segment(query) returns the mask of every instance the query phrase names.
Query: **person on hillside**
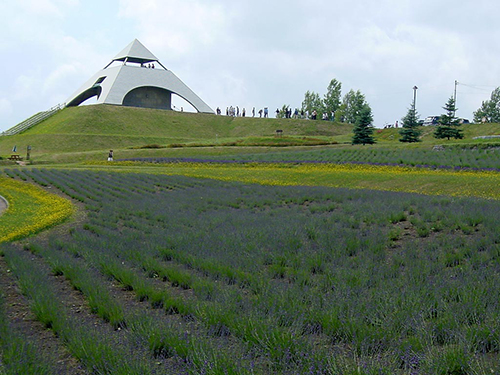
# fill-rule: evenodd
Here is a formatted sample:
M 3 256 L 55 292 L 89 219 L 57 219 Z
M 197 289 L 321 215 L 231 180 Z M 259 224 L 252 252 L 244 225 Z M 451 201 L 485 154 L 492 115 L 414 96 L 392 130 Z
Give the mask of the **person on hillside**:
M 108 161 L 113 161 L 113 150 L 110 150 L 108 156 Z
M 252 110 L 252 117 L 255 117 L 255 107 L 253 107 Z

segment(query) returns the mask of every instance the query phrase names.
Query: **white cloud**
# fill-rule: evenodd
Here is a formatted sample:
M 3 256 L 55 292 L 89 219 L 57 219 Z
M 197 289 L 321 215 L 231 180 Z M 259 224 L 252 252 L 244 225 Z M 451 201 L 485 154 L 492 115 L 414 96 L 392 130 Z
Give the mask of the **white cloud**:
M 493 44 L 500 36 L 500 30 L 496 18 L 496 4 L 490 0 L 439 1 L 381 0 L 377 2 L 365 0 L 313 0 L 306 2 L 295 0 L 244 0 L 232 2 L 224 0 L 85 0 L 20 0 L 0 2 L 0 54 L 8 57 L 0 61 L 2 90 L 10 94 L 11 122 L 19 121 L 66 98 L 132 40 L 137 38 L 170 69 L 213 107 L 229 105 L 281 107 L 284 103 L 299 107 L 306 91 L 311 90 L 323 95 L 330 80 L 336 77 L 342 84 L 344 94 L 352 88 L 363 92 L 372 106 L 376 123 L 392 122 L 405 114 L 413 96 L 412 87 L 418 85 L 418 108 L 421 115 L 439 114 L 443 105 L 452 93 L 455 79 L 468 85 L 458 85 L 458 101 L 461 115 L 469 117 L 500 83 L 500 53 Z M 488 89 L 474 90 L 473 85 L 483 85 Z
M 66 64 L 64 65 L 60 65 L 55 68 L 43 82 L 42 93 L 44 94 L 51 93 L 55 91 L 60 90 L 65 83 L 69 77 L 72 77 L 77 74 L 77 67 L 72 64 Z
M 78 0 L 56 0 L 56 2 L 61 4 L 64 7 L 75 7 L 81 5 L 80 1 Z
M 0 98 L 0 114 L 3 115 L 9 115 L 12 113 L 13 109 L 13 107 L 11 101 L 5 98 Z
M 52 17 L 61 18 L 63 17 L 63 13 L 57 5 L 53 1 L 49 0 L 18 0 L 15 2 L 20 9 L 18 10 L 24 14 L 33 14 L 39 17 Z
M 13 99 L 17 101 L 28 99 L 32 97 L 37 96 L 40 91 L 41 85 L 42 80 L 38 72 L 34 71 L 29 74 L 24 74 L 19 76 L 16 80 L 13 89 Z
M 165 1 L 155 0 L 139 1 L 131 0 L 120 0 L 120 17 L 134 19 L 140 31 L 140 38 L 154 50 L 167 49 L 169 54 L 182 55 L 195 52 L 197 48 L 203 48 L 208 45 L 213 45 L 224 32 L 226 21 L 225 13 L 222 7 L 216 3 L 191 0 L 169 0 Z

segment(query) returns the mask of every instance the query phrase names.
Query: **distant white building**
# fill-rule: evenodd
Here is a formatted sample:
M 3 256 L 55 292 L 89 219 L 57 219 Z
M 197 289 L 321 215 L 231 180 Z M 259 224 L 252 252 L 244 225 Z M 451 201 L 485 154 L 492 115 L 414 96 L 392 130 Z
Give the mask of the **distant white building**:
M 172 109 L 172 94 L 176 94 L 191 104 L 198 112 L 207 113 L 215 113 L 212 109 L 187 86 L 169 70 L 141 43 L 136 39 L 124 49 L 103 69 L 97 73 L 67 100 L 67 106 L 77 106 L 92 97 L 97 97 L 97 103 L 168 110 Z

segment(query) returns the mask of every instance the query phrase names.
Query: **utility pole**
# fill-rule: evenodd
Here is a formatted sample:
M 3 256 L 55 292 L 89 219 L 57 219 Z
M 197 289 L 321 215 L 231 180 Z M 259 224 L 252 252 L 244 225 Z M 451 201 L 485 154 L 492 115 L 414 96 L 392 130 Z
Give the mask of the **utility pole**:
M 453 116 L 455 117 L 456 113 L 456 106 L 457 92 L 457 88 L 458 82 L 459 81 L 455 80 L 454 85 L 454 100 L 455 108 Z
M 415 114 L 416 111 L 416 95 L 418 87 L 415 85 L 413 88 L 414 93 L 413 106 L 413 110 Z

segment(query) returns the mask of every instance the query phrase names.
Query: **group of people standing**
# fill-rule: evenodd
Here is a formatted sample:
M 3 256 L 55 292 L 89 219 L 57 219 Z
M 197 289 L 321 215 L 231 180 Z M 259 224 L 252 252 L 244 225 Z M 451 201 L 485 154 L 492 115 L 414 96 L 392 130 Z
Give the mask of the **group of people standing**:
M 231 106 L 226 108 L 225 116 L 240 117 L 246 117 L 246 109 L 244 108 L 243 107 L 240 113 L 240 109 L 237 105 L 236 107 Z M 267 107 L 263 108 L 258 111 L 259 117 L 263 118 L 261 117 L 267 118 L 269 112 Z M 221 109 L 217 106 L 216 113 L 217 115 L 221 115 L 222 113 Z M 252 113 L 252 117 L 256 117 L 255 107 L 253 107 L 251 113 Z
M 278 109 L 276 109 L 276 118 L 281 117 L 279 116 L 286 118 L 292 118 L 292 110 L 291 108 L 287 108 L 282 110 Z M 297 108 L 296 108 L 293 114 L 293 118 L 299 118 L 299 112 Z
M 303 119 L 307 119 L 318 120 L 318 114 L 316 110 L 313 110 L 310 114 L 308 110 L 304 111 L 303 108 L 300 112 L 297 107 L 293 112 L 292 116 L 292 109 L 288 107 L 285 109 L 276 109 L 276 117 L 286 118 Z M 335 112 L 332 111 L 330 117 L 326 111 L 322 115 L 322 120 L 328 121 L 329 120 L 334 121 L 335 117 Z
M 322 115 L 321 120 L 326 121 L 335 121 L 335 113 L 336 112 L 332 111 L 329 116 L 328 112 L 323 112 Z M 308 111 L 305 112 L 305 117 L 303 117 L 301 118 L 316 120 L 318 119 L 318 114 L 316 110 L 312 110 L 310 117 Z
M 286 109 L 276 109 L 276 118 L 280 118 L 306 119 L 317 120 L 318 118 L 318 114 L 316 110 L 313 110 L 310 114 L 309 111 L 300 110 L 296 107 L 293 113 L 291 108 L 287 107 Z M 230 106 L 226 108 L 225 115 L 233 117 L 246 117 L 246 109 L 242 107 L 241 112 L 239 106 L 234 107 Z M 260 118 L 269 118 L 269 112 L 267 107 L 261 108 L 257 113 Z M 335 117 L 335 112 L 332 111 L 330 116 L 327 112 L 323 113 L 321 119 L 325 121 L 334 121 Z M 254 106 L 251 111 L 251 117 L 256 117 L 256 111 Z M 217 106 L 216 113 L 217 115 L 221 115 L 222 113 L 221 109 Z

